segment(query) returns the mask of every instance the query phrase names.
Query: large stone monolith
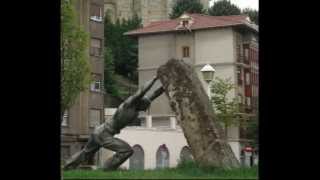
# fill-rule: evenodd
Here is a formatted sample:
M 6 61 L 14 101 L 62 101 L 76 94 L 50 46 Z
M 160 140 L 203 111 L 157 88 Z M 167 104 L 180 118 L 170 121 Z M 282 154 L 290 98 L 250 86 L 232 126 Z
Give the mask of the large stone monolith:
M 159 78 L 162 83 L 170 103 L 171 108 L 175 113 L 189 145 L 195 160 L 200 166 L 208 166 L 221 167 L 227 169 L 239 167 L 239 163 L 234 154 L 229 144 L 225 140 L 224 133 L 222 128 L 215 116 L 207 95 L 197 75 L 191 66 L 185 63 L 181 60 L 177 60 L 171 59 L 164 65 L 159 68 L 157 73 Z

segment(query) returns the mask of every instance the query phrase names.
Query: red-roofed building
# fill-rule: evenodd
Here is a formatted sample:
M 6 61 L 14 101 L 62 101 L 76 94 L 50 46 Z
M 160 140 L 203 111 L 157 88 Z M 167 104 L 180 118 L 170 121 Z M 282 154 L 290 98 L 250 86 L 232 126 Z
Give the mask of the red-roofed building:
M 250 22 L 247 16 L 243 15 L 225 16 L 212 16 L 200 14 L 186 14 L 181 17 L 177 19 L 171 20 L 152 22 L 148 25 L 142 28 L 125 33 L 125 35 L 138 36 L 150 34 L 156 34 L 174 32 L 182 32 L 186 30 L 191 30 L 191 31 L 208 29 L 232 27 L 237 28 L 244 28 L 252 31 L 258 34 L 258 26 Z M 189 18 L 189 22 L 188 22 L 187 26 L 181 26 L 181 19 L 182 17 Z
M 138 52 L 139 60 L 138 66 L 139 76 L 139 85 L 143 84 L 156 74 L 158 67 L 166 63 L 170 58 L 181 59 L 195 67 L 203 86 L 207 89 L 208 85 L 203 78 L 200 71 L 207 63 L 215 68 L 215 76 L 223 78 L 230 78 L 233 83 L 237 87 L 229 94 L 229 98 L 238 97 L 243 105 L 243 112 L 249 114 L 254 114 L 257 112 L 258 88 L 258 26 L 252 23 L 248 17 L 243 15 L 233 16 L 210 16 L 198 14 L 184 14 L 178 19 L 153 22 L 142 28 L 125 33 L 125 34 L 134 38 L 138 38 L 139 46 Z M 147 117 L 142 122 L 142 126 L 148 129 L 155 129 L 168 128 L 174 131 L 181 131 L 181 130 L 170 107 L 166 96 L 162 95 L 153 102 L 148 113 L 141 115 Z M 248 142 L 242 134 L 239 127 L 230 127 L 228 132 L 229 142 L 237 158 L 241 160 L 241 150 Z M 131 143 L 134 143 L 130 138 L 135 136 L 136 131 L 124 129 L 121 138 Z M 152 142 L 160 141 L 169 145 L 174 138 L 170 136 L 171 139 L 164 138 L 157 140 L 153 139 Z M 172 156 L 179 154 L 172 144 L 168 147 Z M 150 149 L 157 149 L 149 144 L 142 147 L 147 151 Z M 177 133 L 176 140 L 184 138 L 183 133 Z M 149 134 L 144 134 L 146 142 L 149 138 Z M 170 159 L 170 167 L 175 164 Z

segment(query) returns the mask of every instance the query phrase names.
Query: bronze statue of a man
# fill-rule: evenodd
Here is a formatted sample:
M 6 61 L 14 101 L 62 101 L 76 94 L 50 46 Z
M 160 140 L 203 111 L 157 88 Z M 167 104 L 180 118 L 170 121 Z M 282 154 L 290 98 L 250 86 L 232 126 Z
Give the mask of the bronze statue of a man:
M 128 143 L 118 138 L 113 137 L 115 134 L 119 134 L 121 129 L 125 127 L 136 119 L 137 119 L 140 111 L 146 111 L 149 107 L 152 101 L 163 93 L 164 90 L 162 86 L 153 91 L 149 97 L 145 95 L 151 88 L 158 78 L 154 77 L 153 79 L 149 81 L 140 89 L 133 95 L 128 98 L 120 105 L 115 113 L 112 118 L 111 122 L 106 122 L 96 127 L 90 137 L 86 145 L 83 149 L 72 156 L 66 163 L 64 167 L 65 170 L 70 169 L 76 168 L 82 162 L 87 160 L 91 157 L 102 147 L 110 150 L 115 152 L 114 156 L 107 160 L 105 164 L 104 170 L 114 170 L 116 169 L 133 154 L 133 150 Z

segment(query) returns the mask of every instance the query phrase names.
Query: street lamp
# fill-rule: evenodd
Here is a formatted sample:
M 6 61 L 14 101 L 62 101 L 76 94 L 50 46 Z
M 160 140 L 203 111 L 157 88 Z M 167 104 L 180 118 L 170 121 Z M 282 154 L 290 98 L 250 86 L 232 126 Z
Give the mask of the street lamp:
M 203 78 L 207 83 L 208 85 L 208 92 L 209 100 L 211 96 L 210 91 L 210 83 L 213 79 L 215 71 L 215 70 L 210 64 L 206 64 L 200 71 L 201 71 Z

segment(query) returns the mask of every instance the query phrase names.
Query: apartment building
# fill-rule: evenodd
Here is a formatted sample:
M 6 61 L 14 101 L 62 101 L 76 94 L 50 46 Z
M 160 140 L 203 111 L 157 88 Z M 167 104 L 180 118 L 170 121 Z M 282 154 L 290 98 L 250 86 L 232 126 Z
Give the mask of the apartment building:
M 73 2 L 76 10 L 78 23 L 89 33 L 89 47 L 87 51 L 91 67 L 92 82 L 87 91 L 81 92 L 74 105 L 69 110 L 65 112 L 64 118 L 61 129 L 61 142 L 62 160 L 66 159 L 79 150 L 84 146 L 88 139 L 89 135 L 92 131 L 94 127 L 104 121 L 104 107 L 103 100 L 104 92 L 103 88 L 104 68 L 103 48 L 104 40 L 104 24 L 103 20 L 104 4 L 104 0 L 75 0 Z M 95 164 L 98 158 L 97 156 L 87 162 L 90 164 Z

